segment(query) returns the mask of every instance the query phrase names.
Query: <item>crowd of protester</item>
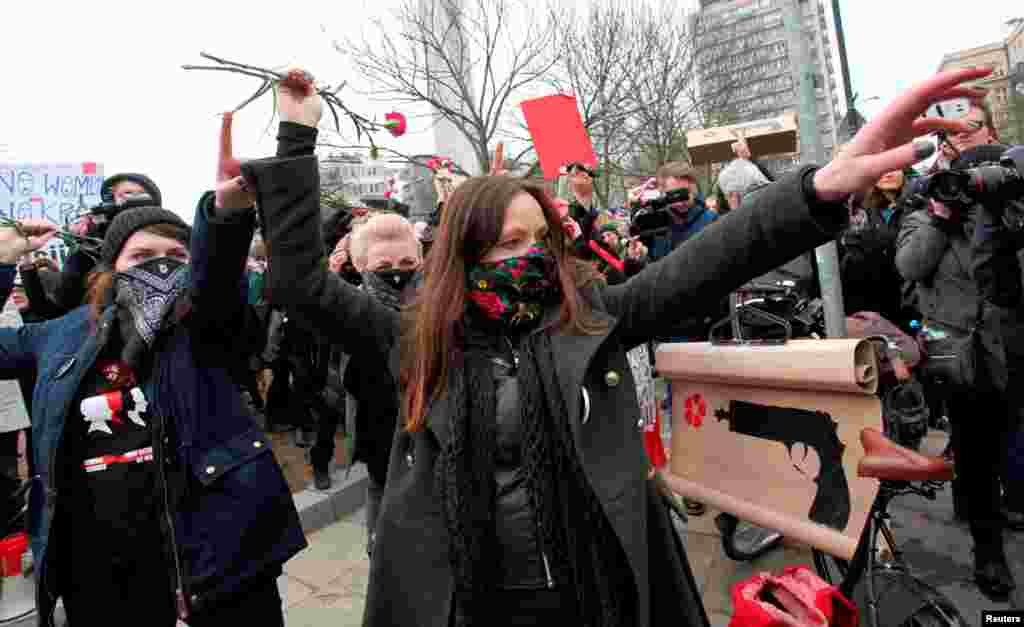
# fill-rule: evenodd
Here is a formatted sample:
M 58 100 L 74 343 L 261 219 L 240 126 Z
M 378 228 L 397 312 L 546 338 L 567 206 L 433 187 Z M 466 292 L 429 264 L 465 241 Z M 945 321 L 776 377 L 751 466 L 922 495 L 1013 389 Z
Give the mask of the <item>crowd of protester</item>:
M 72 624 L 93 625 L 117 616 L 144 615 L 153 625 L 284 624 L 275 579 L 286 561 L 307 545 L 268 434 L 291 432 L 294 445 L 307 449 L 315 490 L 331 488 L 337 459 L 367 467 L 367 555 L 372 559 L 365 620 L 370 625 L 554 624 L 557 620 L 588 625 L 708 624 L 688 561 L 639 438 L 671 405 L 671 385 L 659 407 L 651 358 L 657 342 L 706 341 L 711 325 L 728 313 L 730 293 L 760 276 L 792 271 L 816 298 L 815 246 L 837 241 L 846 314 L 872 312 L 919 339 L 926 353 L 939 355 L 965 331 L 978 327 L 987 349 L 979 378 L 959 387 L 925 367 L 918 374 L 934 418 L 947 417 L 956 469 L 956 516 L 967 522 L 974 541 L 976 583 L 994 596 L 1014 588 L 1003 547 L 1003 530 L 1024 530 L 1021 407 L 1020 244 L 983 205 L 952 207 L 920 197 L 913 166 L 936 148 L 912 137 L 936 129 L 947 131 L 940 168 L 966 168 L 1002 151 L 983 94 L 958 85 L 981 74 L 963 71 L 940 75 L 909 91 L 871 122 L 824 167 L 805 165 L 787 173 L 770 173 L 740 140 L 733 160 L 709 183 L 686 161 L 664 163 L 618 207 L 602 207 L 594 186 L 603 173 L 583 163 L 567 164 L 570 201 L 559 202 L 543 187 L 500 171 L 439 187 L 436 221 L 414 224 L 400 211 L 353 206 L 322 219 L 315 149 L 320 99 L 293 86 L 278 89 L 279 130 L 276 156 L 243 164 L 241 177 L 224 177 L 200 198 L 191 227 L 162 205 L 157 183 L 140 174 L 116 174 L 104 183 L 104 202 L 126 207 L 104 222 L 90 218 L 75 228 L 104 240 L 99 252 L 76 251 L 59 268 L 37 252 L 57 231 L 53 224 L 30 220 L 0 231 L 0 292 L 19 312 L 24 326 L 0 331 L 0 366 L 21 385 L 29 414 L 29 516 L 42 625 L 60 597 Z M 966 121 L 916 121 L 931 102 L 950 93 L 975 99 Z M 650 196 L 683 191 L 686 198 L 666 205 L 661 228 L 638 232 L 633 221 Z M 0 490 L 17 494 L 17 433 L 0 435 Z M 686 500 L 686 513 L 701 516 L 705 505 Z M 339 428 L 351 450 L 334 450 Z

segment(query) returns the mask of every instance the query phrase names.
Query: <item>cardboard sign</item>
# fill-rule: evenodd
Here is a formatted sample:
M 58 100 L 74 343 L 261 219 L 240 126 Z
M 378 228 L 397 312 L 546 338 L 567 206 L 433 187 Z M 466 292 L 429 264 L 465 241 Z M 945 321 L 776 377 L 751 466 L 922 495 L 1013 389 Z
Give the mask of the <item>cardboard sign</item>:
M 687 133 L 687 145 L 692 164 L 699 165 L 728 162 L 735 158 L 731 145 L 744 136 L 754 158 L 798 152 L 798 125 L 796 113 L 788 113 L 782 116 L 762 120 L 714 128 L 693 130 Z
M 567 164 L 577 162 L 595 169 L 599 163 L 577 107 L 576 97 L 560 94 L 528 100 L 520 103 L 546 180 L 556 180 L 559 176 L 559 168 Z
M 795 340 L 781 346 L 725 346 L 706 343 L 666 344 L 658 348 L 657 370 L 673 384 L 673 401 L 670 469 L 664 478 L 674 491 L 847 560 L 851 558 L 879 485 L 876 480 L 857 478 L 856 468 L 864 452 L 859 438 L 862 428 L 882 429 L 881 402 L 874 393 L 877 388 L 878 359 L 870 342 L 855 340 Z
M 878 489 L 878 480 L 857 478 L 856 467 L 864 452 L 858 435 L 864 427 L 882 429 L 881 402 L 874 396 L 784 390 L 674 381 L 670 473 L 711 491 L 694 490 L 686 495 L 755 523 L 780 531 L 786 536 L 850 560 Z M 725 494 L 752 511 L 713 498 L 710 491 Z M 786 518 L 798 524 L 786 529 Z
M 102 165 L 92 162 L 76 163 L 0 163 L 0 214 L 16 220 L 31 218 L 48 220 L 65 228 L 87 209 L 99 204 L 101 187 L 104 179 Z M 43 250 L 61 266 L 68 250 L 59 240 L 54 240 Z

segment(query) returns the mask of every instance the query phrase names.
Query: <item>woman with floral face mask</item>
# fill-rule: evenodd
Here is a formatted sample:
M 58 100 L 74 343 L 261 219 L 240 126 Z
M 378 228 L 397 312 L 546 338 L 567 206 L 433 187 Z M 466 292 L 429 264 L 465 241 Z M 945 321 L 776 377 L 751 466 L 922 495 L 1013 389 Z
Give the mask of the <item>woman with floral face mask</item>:
M 926 157 L 924 147 L 909 143 L 914 136 L 949 121 L 917 120 L 932 100 L 962 91 L 954 87 L 986 72 L 963 71 L 937 76 L 904 95 L 863 129 L 843 157 L 821 169 L 810 166 L 764 190 L 747 211 L 732 214 L 622 285 L 590 288 L 562 235 L 559 212 L 541 188 L 504 176 L 479 177 L 463 183 L 448 200 L 416 303 L 399 315 L 327 273 L 320 260 L 317 161 L 313 153 L 322 104 L 311 90 L 279 89 L 278 110 L 283 113 L 278 157 L 242 164 L 243 179 L 222 187 L 240 212 L 257 202 L 271 248 L 271 297 L 296 306 L 309 323 L 351 352 L 353 362 L 378 360 L 401 381 L 401 425 L 394 440 L 370 573 L 364 624 L 434 626 L 568 624 L 601 627 L 708 624 L 686 557 L 648 471 L 627 351 L 659 335 L 670 335 L 674 322 L 703 303 L 716 302 L 741 284 L 832 238 L 847 218 L 844 200 L 886 172 Z

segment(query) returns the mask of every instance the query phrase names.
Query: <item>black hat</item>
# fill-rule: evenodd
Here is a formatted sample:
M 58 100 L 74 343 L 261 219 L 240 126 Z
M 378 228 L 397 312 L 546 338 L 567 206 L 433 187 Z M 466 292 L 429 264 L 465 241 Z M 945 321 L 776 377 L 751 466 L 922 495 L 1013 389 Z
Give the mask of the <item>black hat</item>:
M 118 214 L 111 222 L 107 230 L 102 248 L 100 261 L 108 266 L 112 266 L 129 238 L 137 231 L 156 224 L 169 224 L 181 227 L 186 231 L 187 237 L 191 237 L 191 228 L 175 213 L 159 207 L 140 207 L 126 210 Z
M 142 174 L 134 173 L 119 173 L 106 178 L 101 187 L 101 198 L 104 203 L 111 204 L 114 202 L 113 187 L 121 182 L 130 181 L 138 184 L 143 187 L 152 199 L 152 204 L 156 206 L 162 206 L 162 195 L 157 185 L 148 177 Z

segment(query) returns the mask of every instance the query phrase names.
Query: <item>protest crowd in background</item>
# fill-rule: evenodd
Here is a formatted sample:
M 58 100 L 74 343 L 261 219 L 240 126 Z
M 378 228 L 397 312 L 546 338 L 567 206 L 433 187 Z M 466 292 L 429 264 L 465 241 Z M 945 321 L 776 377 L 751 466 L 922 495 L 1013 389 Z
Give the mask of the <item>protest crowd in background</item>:
M 279 87 L 277 153 L 196 184 L 197 201 L 191 226 L 162 204 L 159 182 L 137 173 L 79 175 L 93 211 L 77 221 L 64 219 L 83 207 L 53 207 L 41 218 L 0 225 L 0 290 L 6 303 L 1 328 L 0 520 L 30 536 L 41 625 L 51 618 L 58 598 L 73 625 L 96 625 L 134 615 L 148 625 L 285 624 L 276 582 L 284 564 L 307 545 L 288 483 L 276 458 L 286 446 L 299 449 L 315 490 L 329 490 L 348 466 L 365 463 L 368 473 L 365 552 L 372 564 L 365 614 L 366 625 L 708 625 L 675 517 L 705 515 L 707 504 L 669 494 L 659 474 L 666 464 L 663 436 L 673 418 L 673 386 L 660 381 L 653 356 L 662 343 L 703 342 L 731 309 L 730 294 L 755 280 L 777 281 L 805 303 L 821 303 L 815 246 L 836 241 L 846 315 L 860 322 L 881 320 L 933 356 L 965 330 L 976 329 L 988 350 L 978 364 L 984 374 L 956 387 L 925 366 L 888 383 L 920 388 L 929 426 L 952 433 L 946 455 L 956 465 L 955 516 L 967 522 L 974 544 L 974 581 L 984 591 L 1003 595 L 1016 587 L 1004 552 L 1003 533 L 1024 530 L 1024 437 L 1020 421 L 1024 344 L 1018 343 L 1022 242 L 981 206 L 922 200 L 913 165 L 935 151 L 913 137 L 943 127 L 956 156 L 948 169 L 998 161 L 1000 146 L 983 96 L 957 88 L 976 70 L 942 74 L 906 92 L 824 165 L 804 164 L 772 173 L 741 136 L 731 147 L 733 157 L 710 180 L 690 162 L 674 161 L 631 175 L 623 206 L 602 206 L 594 182 L 609 174 L 589 159 L 559 163 L 567 190 L 559 200 L 554 183 L 511 176 L 499 155 L 486 176 L 466 177 L 443 158 L 434 163 L 435 202 L 428 220 L 413 222 L 401 201 L 374 209 L 357 202 L 322 219 L 315 148 L 321 97 L 301 86 Z M 931 102 L 951 93 L 973 98 L 967 119 L 931 127 L 917 119 Z M 62 232 L 76 233 L 78 246 L 47 253 Z M 883 413 L 918 419 L 891 394 Z M 981 404 L 992 409 L 986 420 L 972 419 Z

